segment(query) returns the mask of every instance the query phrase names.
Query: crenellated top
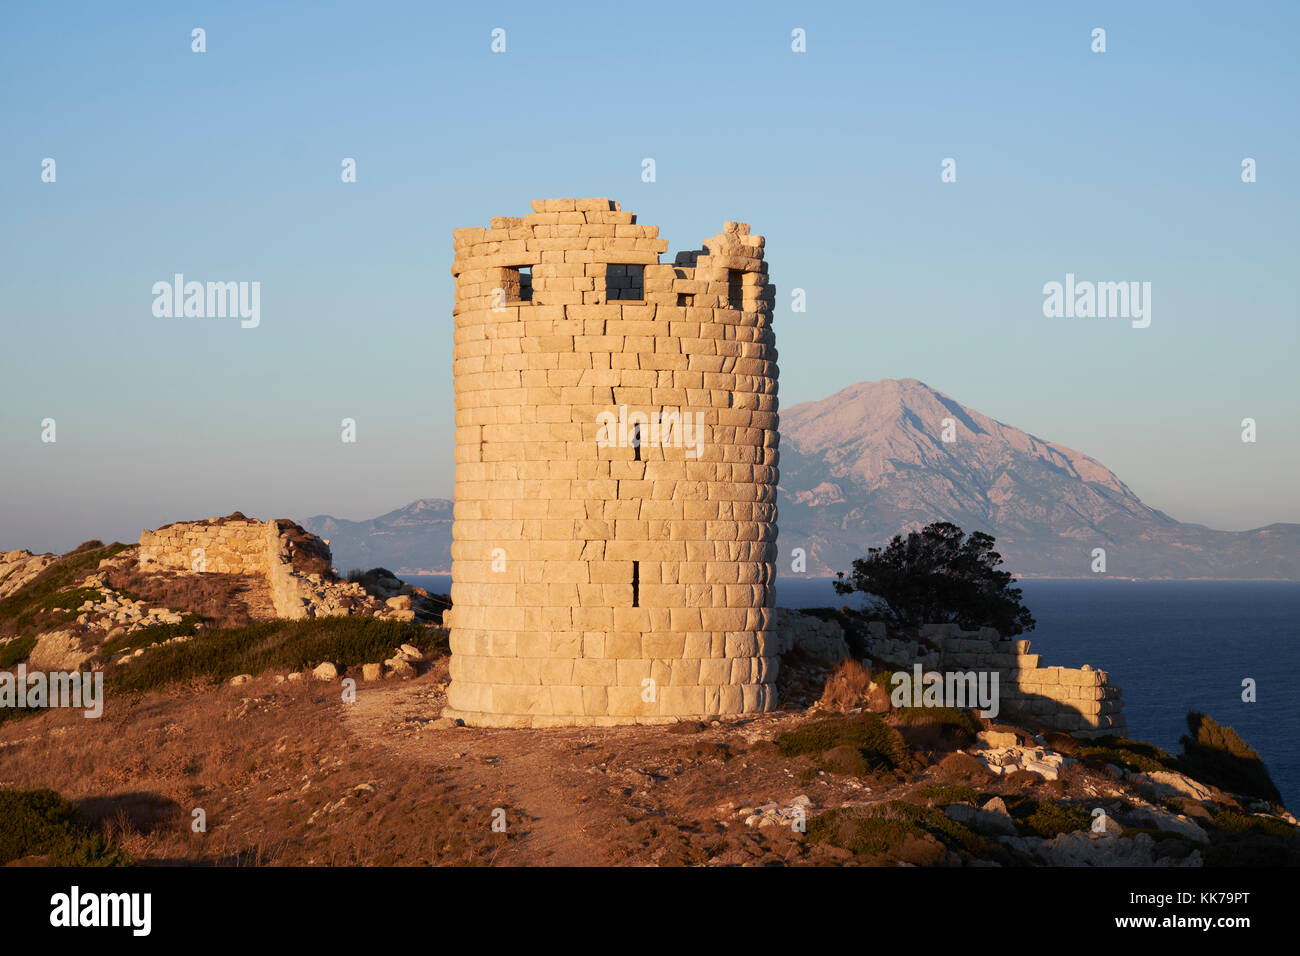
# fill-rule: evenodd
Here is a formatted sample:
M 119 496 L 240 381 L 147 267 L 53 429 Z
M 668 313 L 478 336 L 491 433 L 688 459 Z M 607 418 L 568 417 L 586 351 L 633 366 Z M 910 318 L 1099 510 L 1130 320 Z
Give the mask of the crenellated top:
M 700 250 L 679 253 L 673 264 L 660 264 L 659 257 L 668 250 L 668 241 L 658 238 L 658 226 L 637 225 L 635 214 L 623 211 L 618 203 L 604 198 L 536 200 L 531 203 L 534 212 L 523 217 L 494 217 L 487 228 L 454 229 L 452 274 L 456 277 L 455 315 L 483 310 L 518 315 L 515 309 L 542 306 L 659 306 L 675 309 L 736 309 L 738 324 L 770 325 L 775 290 L 768 282 L 763 237 L 750 234 L 747 223 L 725 222 L 723 231 L 704 241 Z M 665 317 L 702 321 L 705 316 L 665 311 Z

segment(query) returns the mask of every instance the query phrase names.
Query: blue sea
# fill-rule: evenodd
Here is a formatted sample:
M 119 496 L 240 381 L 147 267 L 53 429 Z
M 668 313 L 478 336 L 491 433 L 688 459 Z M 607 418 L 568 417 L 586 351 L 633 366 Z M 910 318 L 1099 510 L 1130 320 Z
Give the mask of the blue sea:
M 1151 581 L 1030 579 L 1017 582 L 1038 625 L 1026 635 L 1045 665 L 1079 666 L 1085 663 L 1109 673 L 1111 681 L 1123 689 L 1129 735 L 1177 754 L 1188 710 L 1199 710 L 1234 729 L 1261 754 L 1289 809 L 1300 807 L 1300 697 L 1292 681 L 1300 680 L 1300 582 Z M 793 608 L 842 605 L 847 601 L 835 594 L 829 579 L 785 578 L 777 580 L 777 605 Z M 450 576 L 407 576 L 408 580 L 441 594 L 449 591 Z M 1242 680 L 1255 679 L 1256 703 L 1242 702 Z

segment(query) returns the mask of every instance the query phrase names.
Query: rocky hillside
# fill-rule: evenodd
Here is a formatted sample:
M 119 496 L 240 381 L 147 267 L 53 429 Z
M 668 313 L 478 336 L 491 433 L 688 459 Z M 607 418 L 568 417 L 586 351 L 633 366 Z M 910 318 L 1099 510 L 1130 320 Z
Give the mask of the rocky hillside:
M 439 623 L 447 601 L 402 581 L 380 567 L 344 580 L 328 571 L 328 550 L 321 548 L 322 571 L 294 556 L 295 595 L 298 605 L 290 616 L 280 612 L 285 602 L 275 600 L 275 575 L 254 563 L 245 568 L 221 558 L 216 544 L 239 531 L 259 541 L 264 525 L 239 516 L 181 524 L 143 533 L 141 545 L 86 543 L 64 555 L 12 551 L 0 555 L 0 670 L 25 662 L 33 669 L 55 671 L 128 664 L 152 647 L 187 642 L 201 633 L 217 633 L 287 618 L 303 620 L 357 618 L 422 625 Z M 288 521 L 264 524 L 282 536 L 267 541 L 307 544 L 305 531 Z M 216 570 L 193 570 L 188 567 L 195 541 L 206 541 Z
M 206 633 L 181 646 L 151 646 L 109 677 L 105 720 L 87 720 L 67 709 L 0 724 L 0 781 L 24 794 L 49 787 L 86 809 L 116 846 L 140 863 L 210 865 L 605 865 L 1232 866 L 1300 863 L 1300 830 L 1290 812 L 1258 794 L 1250 776 L 1229 775 L 1231 753 L 1218 746 L 1200 762 L 1119 737 L 1090 740 L 950 708 L 894 707 L 882 684 L 889 668 L 847 659 L 849 646 L 837 622 L 782 612 L 782 708 L 774 713 L 661 727 L 560 728 L 546 731 L 469 728 L 446 716 L 447 642 L 432 635 L 381 667 L 368 663 L 402 622 L 375 622 L 373 640 L 324 650 L 321 633 L 354 623 L 346 618 L 283 622 L 275 635 L 248 642 Z M 60 847 L 14 838 L 0 845 L 0 861 L 51 862 Z M 292 645 L 309 644 L 323 664 L 306 674 Z M 193 838 L 191 807 L 209 808 L 206 838 Z M 339 676 L 358 678 L 355 703 L 340 698 Z M 485 824 L 499 807 L 506 814 L 504 832 Z

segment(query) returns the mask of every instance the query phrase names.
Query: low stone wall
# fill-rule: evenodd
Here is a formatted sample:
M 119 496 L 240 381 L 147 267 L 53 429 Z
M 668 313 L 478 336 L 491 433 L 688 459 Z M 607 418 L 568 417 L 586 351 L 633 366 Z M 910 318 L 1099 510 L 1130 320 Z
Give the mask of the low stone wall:
M 140 540 L 138 561 L 141 570 L 169 569 L 183 571 L 257 575 L 268 581 L 277 617 L 299 619 L 315 616 L 321 604 L 323 577 L 331 571 L 331 555 L 327 544 L 291 521 L 280 519 L 263 522 L 237 517 L 194 522 L 182 522 L 143 532 Z M 325 613 L 348 614 L 346 607 L 324 609 Z
M 869 624 L 870 650 L 873 659 L 907 671 L 919 662 L 925 671 L 998 671 L 1000 717 L 1087 738 L 1127 732 L 1120 687 L 1108 683 L 1108 674 L 1085 665 L 1078 669 L 1055 666 L 1040 666 L 1040 655 L 1030 653 L 1029 640 L 1004 640 L 993 627 L 964 632 L 954 624 L 927 625 L 920 630 L 921 641 L 892 637 L 883 623 Z

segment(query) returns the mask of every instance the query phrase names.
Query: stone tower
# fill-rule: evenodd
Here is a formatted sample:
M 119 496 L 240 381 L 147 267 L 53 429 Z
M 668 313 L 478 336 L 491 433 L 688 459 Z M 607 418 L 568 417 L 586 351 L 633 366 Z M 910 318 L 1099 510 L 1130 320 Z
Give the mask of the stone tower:
M 454 230 L 454 366 L 456 421 L 449 715 L 479 726 L 609 725 L 760 712 L 773 707 L 776 664 L 772 618 L 778 470 L 777 357 L 763 238 L 730 221 L 698 251 L 679 253 L 674 264 L 659 264 L 668 242 L 607 199 L 534 200 L 530 216 L 493 218 L 489 227 Z

